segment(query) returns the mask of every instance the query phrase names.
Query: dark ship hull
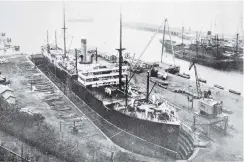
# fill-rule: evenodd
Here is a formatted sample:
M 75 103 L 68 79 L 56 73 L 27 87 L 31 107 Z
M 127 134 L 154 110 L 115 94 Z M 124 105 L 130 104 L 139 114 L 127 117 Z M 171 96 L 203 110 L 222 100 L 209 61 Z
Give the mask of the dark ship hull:
M 234 70 L 241 71 L 242 73 L 243 69 L 243 60 L 241 59 L 235 58 L 237 59 L 223 59 L 219 60 L 215 58 L 207 58 L 201 57 L 201 56 L 196 58 L 196 56 L 194 55 L 189 54 L 190 52 L 189 53 L 181 51 L 177 51 L 179 52 L 175 52 L 175 56 L 176 58 L 191 62 L 195 59 L 197 59 L 197 62 L 198 64 L 210 67 L 221 70 L 229 71 Z
M 123 130 L 134 135 L 147 141 L 163 147 L 167 150 L 167 154 L 172 157 L 172 156 L 176 157 L 178 148 L 178 141 L 180 130 L 180 124 L 175 124 L 159 123 L 141 119 L 123 114 L 123 113 L 115 110 L 111 107 L 104 105 L 102 101 L 97 98 L 92 90 L 85 87 L 77 80 L 77 76 L 72 76 L 65 71 L 59 68 L 49 61 L 49 59 L 43 56 L 41 58 L 36 58 L 32 60 L 35 64 L 41 66 L 45 66 L 51 72 L 60 80 L 65 84 L 81 99 L 103 118 Z M 108 137 L 112 135 L 107 135 Z M 94 122 L 96 125 L 96 121 Z
M 242 72 L 243 70 L 243 59 L 238 57 L 233 57 L 229 58 L 222 55 L 220 54 L 224 52 L 224 51 L 220 49 L 219 52 L 219 58 L 217 58 L 217 57 L 214 50 L 210 50 L 202 49 L 201 51 L 201 47 L 198 51 L 198 57 L 196 58 L 196 49 L 193 47 L 188 48 L 190 49 L 185 49 L 180 45 L 178 46 L 174 46 L 174 50 L 175 52 L 174 54 L 176 58 L 191 62 L 193 61 L 193 59 L 197 59 L 197 62 L 198 64 L 214 68 L 219 70 L 223 70 L 228 71 L 234 70 Z M 167 53 L 172 53 L 171 45 L 166 42 L 165 45 L 165 49 Z

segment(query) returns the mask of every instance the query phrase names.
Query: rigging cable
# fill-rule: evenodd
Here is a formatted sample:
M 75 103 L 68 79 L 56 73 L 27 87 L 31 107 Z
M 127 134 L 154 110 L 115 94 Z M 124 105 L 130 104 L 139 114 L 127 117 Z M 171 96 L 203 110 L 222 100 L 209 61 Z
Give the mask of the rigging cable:
M 175 67 L 175 61 L 174 50 L 172 42 L 170 30 L 168 21 L 167 19 L 168 31 L 170 39 L 171 46 L 173 57 L 174 65 Z
M 164 22 L 163 21 L 157 30 L 151 38 L 147 45 L 144 49 L 140 56 L 139 57 L 136 63 L 131 69 L 132 69 L 137 65 L 140 60 L 140 59 L 147 49 L 151 43 L 152 41 L 155 37 L 158 32 L 162 27 Z M 135 72 L 138 67 L 137 67 L 128 81 L 128 83 L 129 83 L 135 74 Z
M 70 52 L 71 47 L 74 36 L 73 35 L 69 46 L 68 53 Z

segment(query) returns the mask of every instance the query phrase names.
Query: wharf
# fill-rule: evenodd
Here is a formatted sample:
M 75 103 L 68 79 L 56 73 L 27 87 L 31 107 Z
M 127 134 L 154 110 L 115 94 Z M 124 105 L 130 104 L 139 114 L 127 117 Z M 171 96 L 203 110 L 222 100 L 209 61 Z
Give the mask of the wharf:
M 213 97 L 217 100 L 223 101 L 223 109 L 230 110 L 234 113 L 232 114 L 228 114 L 229 126 L 232 127 L 232 130 L 228 131 L 227 135 L 224 136 L 214 128 L 210 128 L 211 132 L 211 137 L 214 142 L 216 149 L 209 152 L 204 158 L 208 161 L 216 161 L 227 160 L 232 159 L 228 157 L 237 156 L 233 159 L 239 160 L 243 158 L 242 150 L 238 148 L 242 148 L 243 138 L 242 130 L 243 126 L 243 97 L 238 95 L 232 94 L 223 90 L 203 84 L 201 84 L 201 89 L 206 90 L 210 89 Z M 181 121 L 185 124 L 191 127 L 193 124 L 193 120 L 195 112 L 199 112 L 198 107 L 198 99 L 193 99 L 193 110 L 192 107 L 192 103 L 188 99 L 188 95 L 186 93 L 182 93 L 174 92 L 175 89 L 180 89 L 191 92 L 196 93 L 196 83 L 189 80 L 176 75 L 168 74 L 168 79 L 166 80 L 169 84 L 167 89 L 161 87 L 156 85 L 153 90 L 151 94 L 167 100 L 175 105 L 179 108 L 178 114 Z M 131 82 L 140 87 L 142 91 L 146 92 L 146 79 L 147 73 L 142 73 L 140 74 L 135 74 Z M 197 119 L 198 127 L 201 127 L 202 122 L 210 124 L 210 122 L 201 117 Z M 200 160 L 200 156 L 197 155 L 193 160 L 198 161 Z M 152 81 L 149 88 L 151 89 L 154 84 Z M 159 68 L 159 72 L 163 70 L 163 68 Z M 204 127 L 203 131 L 207 131 Z M 216 156 L 220 154 L 222 157 Z M 218 120 L 223 120 L 222 118 Z

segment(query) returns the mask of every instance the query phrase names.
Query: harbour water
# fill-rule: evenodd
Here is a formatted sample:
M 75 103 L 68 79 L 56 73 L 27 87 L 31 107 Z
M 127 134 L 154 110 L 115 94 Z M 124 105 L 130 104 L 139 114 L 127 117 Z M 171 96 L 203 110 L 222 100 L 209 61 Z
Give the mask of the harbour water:
M 213 86 L 215 83 L 224 87 L 227 92 L 229 88 L 239 91 L 243 94 L 243 74 L 239 72 L 233 71 L 223 71 L 200 65 L 197 65 L 198 74 L 200 78 L 206 79 L 208 85 Z M 147 45 L 154 33 L 136 30 L 130 29 L 123 29 L 123 46 L 126 48 L 125 52 L 129 52 L 132 57 L 135 52 L 135 58 L 139 58 L 142 52 Z M 162 47 L 159 41 L 162 37 L 159 33 L 153 40 L 144 54 L 142 55 L 141 60 L 149 62 L 159 62 L 161 58 L 161 53 Z M 111 40 L 101 40 L 101 42 L 96 42 L 99 49 L 103 52 L 110 52 L 118 55 L 118 52 L 114 49 L 118 47 L 117 39 Z M 193 69 L 189 71 L 189 67 L 190 63 L 186 61 L 175 58 L 175 63 L 181 66 L 180 72 L 188 73 L 192 77 L 189 79 L 195 81 L 195 74 Z M 172 54 L 164 52 L 163 58 L 163 62 L 170 64 L 174 64 Z M 171 39 L 180 39 L 175 37 L 174 37 Z M 88 42 L 92 41 L 91 38 Z M 102 42 L 106 42 L 103 45 Z

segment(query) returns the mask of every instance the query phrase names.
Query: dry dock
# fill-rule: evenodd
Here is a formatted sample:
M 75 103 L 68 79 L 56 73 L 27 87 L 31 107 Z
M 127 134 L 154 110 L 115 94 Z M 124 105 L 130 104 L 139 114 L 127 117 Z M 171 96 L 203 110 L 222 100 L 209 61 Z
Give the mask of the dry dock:
M 11 82 L 11 87 L 15 92 L 20 100 L 20 107 L 31 113 L 39 112 L 44 116 L 46 120 L 54 126 L 57 130 L 61 130 L 65 139 L 71 139 L 78 143 L 78 147 L 82 148 L 87 141 L 92 142 L 103 148 L 101 155 L 111 156 L 111 152 L 117 152 L 121 149 L 117 147 L 110 141 L 121 143 L 121 147 L 128 149 L 130 151 L 139 153 L 140 149 L 145 154 L 160 158 L 166 161 L 172 161 L 172 159 L 166 157 L 152 145 L 148 145 L 148 143 L 143 142 L 139 139 L 117 128 L 105 121 L 98 115 L 94 112 L 82 101 L 78 98 L 55 78 L 52 74 L 48 73 L 43 69 L 48 78 L 44 76 L 41 72 L 34 68 L 33 64 L 27 59 L 25 55 L 10 56 L 6 59 L 10 62 L 0 65 L 2 72 Z M 213 142 L 205 148 L 201 148 L 196 156 L 192 161 L 203 161 L 242 160 L 243 157 L 242 152 L 242 127 L 243 119 L 242 117 L 243 97 L 212 87 L 201 84 L 203 89 L 211 89 L 213 96 L 217 99 L 224 101 L 224 108 L 232 110 L 233 114 L 228 114 L 230 122 L 234 127 L 228 131 L 226 136 L 212 127 L 210 129 L 210 138 Z M 193 122 L 193 115 L 197 110 L 198 105 L 196 100 L 194 100 L 193 109 L 191 109 L 191 103 L 189 103 L 186 94 L 178 93 L 173 92 L 176 89 L 183 89 L 195 92 L 195 83 L 175 75 L 169 75 L 168 81 L 169 83 L 168 89 L 166 89 L 156 86 L 152 93 L 162 96 L 179 108 L 179 115 L 184 124 L 191 126 Z M 132 81 L 146 91 L 146 73 L 136 74 Z M 160 161 L 156 159 L 133 154 L 139 161 Z M 71 134 L 75 124 L 79 134 Z M 209 141 L 209 138 L 201 137 L 205 141 Z M 68 98 L 63 95 L 62 90 Z M 207 130 L 203 127 L 203 132 Z M 200 121 L 198 117 L 197 124 Z M 149 85 L 152 87 L 153 83 Z
M 161 161 L 157 159 L 145 156 L 138 155 L 125 150 L 111 142 L 111 139 L 115 140 L 123 144 L 125 148 L 129 146 L 128 150 L 132 151 L 141 149 L 148 153 L 166 161 L 172 161 L 172 159 L 161 154 L 161 152 L 157 152 L 153 146 L 147 145 L 136 138 L 120 130 L 106 122 L 97 115 L 81 100 L 56 81 L 52 75 L 48 75 L 58 87 L 57 87 L 41 72 L 36 68 L 34 66 L 31 61 L 26 58 L 26 55 L 18 55 L 14 56 L 9 56 L 4 58 L 8 61 L 5 63 L 0 65 L 1 71 L 11 82 L 10 86 L 14 91 L 19 103 L 19 108 L 31 114 L 36 113 L 40 113 L 45 117 L 45 121 L 52 125 L 56 130 L 60 131 L 62 137 L 65 141 L 69 141 L 76 144 L 76 149 L 80 150 L 83 153 L 87 154 L 88 158 L 91 157 L 97 159 L 110 159 L 112 152 L 115 158 L 117 153 L 121 151 L 125 152 L 126 156 L 138 161 Z M 74 127 L 77 131 L 77 133 L 73 133 Z M 61 92 L 58 88 L 59 87 L 63 92 Z M 68 97 L 66 97 L 63 93 L 64 92 Z M 93 155 L 95 151 L 97 155 Z M 106 134 L 102 133 L 106 131 Z M 88 147 L 92 145 L 94 147 Z M 122 161 L 117 159 L 116 161 Z

